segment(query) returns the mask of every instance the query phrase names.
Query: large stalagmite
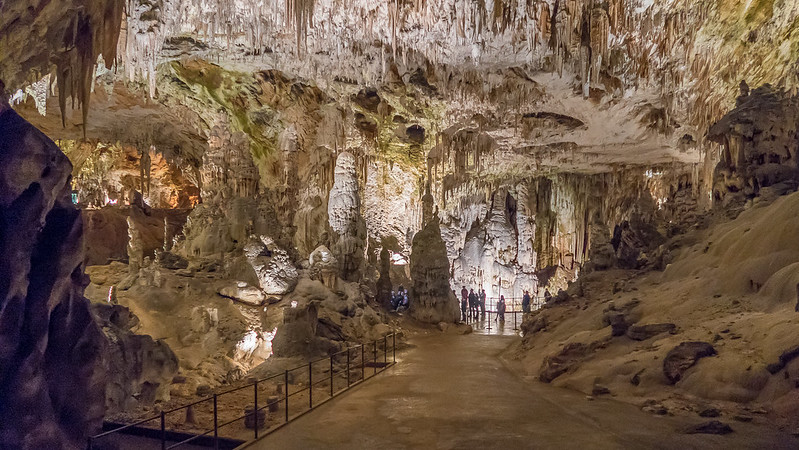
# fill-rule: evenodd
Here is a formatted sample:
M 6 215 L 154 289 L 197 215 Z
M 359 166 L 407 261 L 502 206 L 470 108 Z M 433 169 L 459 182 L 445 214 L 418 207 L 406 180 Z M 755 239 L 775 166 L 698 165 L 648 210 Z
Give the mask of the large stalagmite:
M 83 234 L 80 213 L 71 203 L 69 182 L 72 165 L 52 141 L 0 102 L 0 395 L 0 442 L 4 448 L 83 448 L 86 433 L 99 429 L 104 411 L 104 372 L 101 361 L 105 343 L 102 333 L 93 319 L 83 293 L 87 280 L 83 270 Z
M 345 152 L 339 155 L 336 162 L 334 183 L 329 195 L 328 208 L 329 223 L 334 236 L 330 239 L 333 244 L 331 249 L 340 263 L 340 275 L 344 280 L 357 281 L 363 271 L 365 238 L 366 233 L 365 224 L 360 212 L 360 198 L 355 156 L 349 153 Z
M 410 312 L 413 317 L 423 322 L 432 323 L 446 322 L 453 323 L 458 321 L 459 313 L 457 300 L 449 284 L 449 261 L 447 257 L 447 250 L 441 235 L 438 217 L 434 216 L 425 227 L 414 236 L 410 265 L 411 276 L 413 283 Z

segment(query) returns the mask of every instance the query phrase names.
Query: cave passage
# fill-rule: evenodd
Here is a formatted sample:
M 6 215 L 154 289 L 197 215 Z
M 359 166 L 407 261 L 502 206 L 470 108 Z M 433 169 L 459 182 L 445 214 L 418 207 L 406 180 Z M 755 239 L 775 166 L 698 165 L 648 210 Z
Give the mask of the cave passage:
M 413 347 L 398 354 L 398 363 L 384 374 L 341 396 L 245 448 L 249 449 L 300 448 L 328 448 L 332 449 L 375 448 L 405 449 L 416 448 L 584 448 L 599 449 L 646 448 L 683 449 L 687 448 L 726 449 L 729 445 L 717 436 L 699 435 L 675 435 L 673 431 L 692 423 L 689 418 L 651 415 L 634 406 L 609 399 L 590 399 L 573 391 L 527 382 L 515 372 L 517 368 L 503 359 L 505 350 L 514 338 L 509 336 L 469 335 L 421 336 L 411 340 Z M 786 436 L 778 432 L 756 429 L 748 424 L 740 424 L 736 448 L 787 448 Z

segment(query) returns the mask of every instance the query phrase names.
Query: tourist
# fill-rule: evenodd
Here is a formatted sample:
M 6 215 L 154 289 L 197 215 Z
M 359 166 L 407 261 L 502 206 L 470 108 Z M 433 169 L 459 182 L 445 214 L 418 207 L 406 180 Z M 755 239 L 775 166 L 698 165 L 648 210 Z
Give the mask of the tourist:
M 545 289 L 544 295 L 544 299 L 545 303 L 548 303 L 551 299 L 552 297 L 548 289 Z
M 470 318 L 475 318 L 477 309 L 478 298 L 476 293 L 471 288 L 468 295 L 468 299 L 469 311 Z
M 486 295 L 485 291 L 481 287 L 480 291 L 479 298 L 481 314 L 483 316 L 485 316 L 486 306 Z
M 402 296 L 400 305 L 397 310 L 407 310 L 409 307 L 409 299 L 407 291 L 404 291 Z
M 500 323 L 505 321 L 504 315 L 506 310 L 505 298 L 501 295 L 499 300 L 497 304 L 497 318 L 495 318 L 495 322 L 498 318 Z
M 466 321 L 467 300 L 468 292 L 467 290 L 467 294 L 466 296 L 462 296 L 461 301 L 462 321 Z M 464 290 L 465 292 L 465 288 L 464 286 Z
M 530 306 L 531 300 L 529 292 L 525 290 L 524 293 L 522 301 L 522 307 L 523 313 L 529 313 L 530 311 Z

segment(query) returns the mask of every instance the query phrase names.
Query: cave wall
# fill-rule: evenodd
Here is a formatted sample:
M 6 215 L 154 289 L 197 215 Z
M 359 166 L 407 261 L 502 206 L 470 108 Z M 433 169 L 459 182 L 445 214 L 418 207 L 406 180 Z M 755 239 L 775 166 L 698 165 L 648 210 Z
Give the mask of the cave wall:
M 743 202 L 763 194 L 780 195 L 795 189 L 799 183 L 799 166 L 796 161 L 799 150 L 799 97 L 769 85 L 763 85 L 751 91 L 743 82 L 736 106 L 710 128 L 708 134 L 709 138 L 722 145 L 721 157 L 713 173 L 713 199 L 716 204 L 731 208 L 742 206 Z
M 442 231 L 452 263 L 453 287 L 464 285 L 485 287 L 490 297 L 502 290 L 505 295 L 520 297 L 523 290 L 534 292 L 540 284 L 540 296 L 548 283 L 552 289 L 565 288 L 565 282 L 574 280 L 592 256 L 592 245 L 610 245 L 614 234 L 630 229 L 630 236 L 621 247 L 617 241 L 610 251 L 610 261 L 599 266 L 606 268 L 623 260 L 622 265 L 636 267 L 648 263 L 645 253 L 660 244 L 663 238 L 676 232 L 676 217 L 694 217 L 698 208 L 690 180 L 690 166 L 675 166 L 651 170 L 631 169 L 597 175 L 564 174 L 523 179 L 495 189 L 481 185 L 485 197 L 475 192 L 474 183 L 468 182 L 446 194 L 449 203 L 442 226 Z M 554 270 L 557 276 L 550 281 Z
M 103 360 L 106 342 L 90 311 L 83 293 L 87 280 L 83 270 L 83 225 L 80 213 L 71 202 L 70 176 L 72 168 L 68 160 L 53 142 L 0 102 L 0 246 L 0 359 L 0 437 L 0 441 L 10 448 L 84 448 L 86 435 L 99 430 L 103 419 L 105 371 Z

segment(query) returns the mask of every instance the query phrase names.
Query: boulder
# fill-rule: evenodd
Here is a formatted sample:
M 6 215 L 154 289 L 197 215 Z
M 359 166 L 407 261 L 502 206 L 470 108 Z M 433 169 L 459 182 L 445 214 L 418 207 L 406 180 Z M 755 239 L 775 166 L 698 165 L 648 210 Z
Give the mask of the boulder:
M 717 352 L 711 344 L 704 342 L 683 342 L 668 352 L 667 356 L 664 358 L 663 365 L 664 374 L 671 384 L 674 384 L 681 380 L 684 372 L 694 365 L 701 358 L 717 355 Z
M 734 430 L 729 425 L 716 420 L 686 427 L 683 431 L 686 434 L 713 434 L 722 435 L 732 433 Z
M 632 324 L 636 322 L 638 318 L 638 314 L 633 313 L 633 309 L 640 303 L 637 299 L 634 299 L 617 308 L 612 301 L 607 308 L 603 312 L 603 317 L 602 321 L 605 326 L 611 326 L 611 335 L 615 337 L 624 335 Z
M 656 323 L 658 324 L 634 325 L 629 327 L 626 332 L 627 337 L 634 340 L 642 341 L 663 333 L 673 333 L 676 329 L 676 325 L 669 323 Z
M 799 345 L 783 352 L 780 356 L 778 362 L 769 364 L 766 368 L 771 374 L 775 374 L 782 370 L 785 366 L 795 358 L 799 357 Z
M 698 412 L 699 417 L 711 418 L 715 418 L 720 416 L 721 415 L 720 411 L 716 408 L 712 407 L 708 407 L 703 409 Z
M 601 348 L 605 345 L 605 341 L 596 341 L 589 344 L 581 343 L 572 343 L 565 345 L 558 354 L 545 357 L 539 370 L 539 380 L 543 382 L 548 383 L 575 367 L 584 359 L 594 352 L 596 349 Z
M 263 304 L 266 297 L 263 291 L 257 287 L 251 286 L 244 282 L 237 282 L 237 284 L 232 286 L 224 286 L 218 290 L 219 295 L 236 300 L 249 305 L 256 306 L 260 306 Z

